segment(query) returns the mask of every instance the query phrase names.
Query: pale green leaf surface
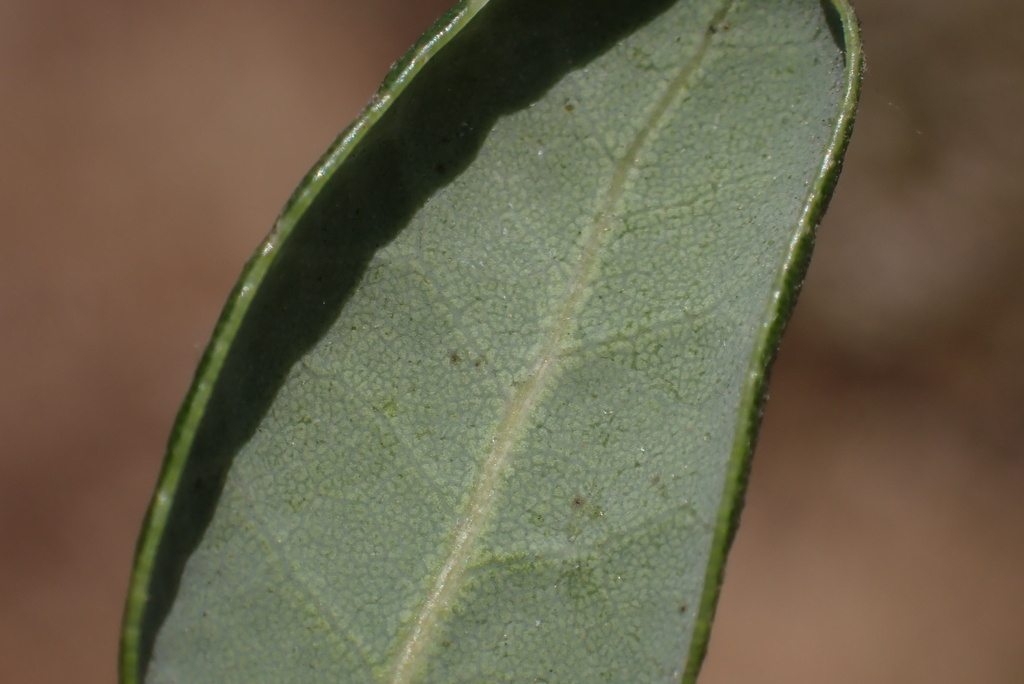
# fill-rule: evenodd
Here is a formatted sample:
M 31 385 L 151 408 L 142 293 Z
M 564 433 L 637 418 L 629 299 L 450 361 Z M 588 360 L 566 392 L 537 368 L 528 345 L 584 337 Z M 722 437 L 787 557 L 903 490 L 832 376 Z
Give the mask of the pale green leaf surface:
M 151 682 L 654 682 L 696 677 L 740 500 L 768 363 L 804 268 L 813 229 L 831 190 L 852 119 L 860 57 L 849 7 L 806 0 L 575 2 L 493 0 L 457 6 L 391 75 L 373 105 L 309 175 L 248 267 L 226 310 L 179 419 L 140 547 L 124 631 L 123 678 Z

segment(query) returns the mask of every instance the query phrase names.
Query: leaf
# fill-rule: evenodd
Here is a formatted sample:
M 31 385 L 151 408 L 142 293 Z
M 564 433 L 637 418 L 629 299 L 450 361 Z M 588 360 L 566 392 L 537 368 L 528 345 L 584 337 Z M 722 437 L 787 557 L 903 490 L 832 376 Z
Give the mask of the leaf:
M 693 681 L 703 656 L 728 548 L 736 525 L 770 360 L 792 305 L 850 132 L 860 73 L 860 51 L 853 14 L 845 0 L 470 1 L 455 6 L 393 70 L 372 103 L 301 183 L 230 297 L 179 417 L 138 548 L 122 642 L 122 680 L 128 682 Z

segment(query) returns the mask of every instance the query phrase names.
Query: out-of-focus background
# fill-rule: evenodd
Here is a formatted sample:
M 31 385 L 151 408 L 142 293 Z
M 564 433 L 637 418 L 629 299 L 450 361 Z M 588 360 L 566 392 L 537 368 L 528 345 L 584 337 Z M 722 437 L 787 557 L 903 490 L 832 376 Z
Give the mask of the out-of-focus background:
M 733 554 L 702 683 L 1019 684 L 1024 677 L 1024 172 L 1024 4 L 1007 0 L 858 0 L 869 64 L 859 121 L 842 180 L 821 232 L 809 279 L 777 364 L 744 519 Z M 447 5 L 447 0 L 323 0 L 139 3 L 126 0 L 0 0 L 0 598 L 0 682 L 113 682 L 120 613 L 136 534 L 162 457 L 166 435 L 223 302 L 242 265 L 299 179 L 367 99 L 390 64 Z

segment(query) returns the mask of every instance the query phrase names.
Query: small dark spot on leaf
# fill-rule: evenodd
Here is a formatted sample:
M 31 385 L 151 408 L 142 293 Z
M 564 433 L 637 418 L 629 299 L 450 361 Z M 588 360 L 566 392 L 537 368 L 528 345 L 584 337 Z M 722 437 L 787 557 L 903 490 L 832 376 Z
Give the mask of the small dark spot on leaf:
M 687 604 L 681 604 L 679 607 L 679 612 L 681 613 L 685 613 L 687 609 Z
M 578 508 L 583 506 L 586 500 L 580 495 L 576 495 L 572 501 L 572 505 Z
M 450 352 L 448 359 L 451 364 L 456 364 L 460 362 L 461 358 L 457 352 Z
M 568 103 L 564 105 L 564 107 L 565 111 L 570 112 L 574 111 L 575 107 L 572 103 Z

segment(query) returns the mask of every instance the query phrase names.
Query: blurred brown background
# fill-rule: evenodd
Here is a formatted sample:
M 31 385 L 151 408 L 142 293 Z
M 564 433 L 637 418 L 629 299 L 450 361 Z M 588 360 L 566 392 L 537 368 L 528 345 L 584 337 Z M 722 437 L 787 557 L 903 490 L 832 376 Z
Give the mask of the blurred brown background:
M 843 179 L 822 230 L 808 283 L 777 365 L 745 515 L 729 570 L 703 683 L 1024 683 L 1024 359 L 1024 194 L 1018 189 L 1024 176 L 1024 5 L 1006 0 L 858 0 L 869 63 L 862 108 Z M 135 536 L 157 472 L 169 427 L 224 298 L 244 262 L 301 176 L 364 103 L 389 65 L 447 4 L 447 0 L 323 0 L 144 3 L 120 1 L 0 0 L 0 398 L 0 682 L 113 682 L 118 626 Z

